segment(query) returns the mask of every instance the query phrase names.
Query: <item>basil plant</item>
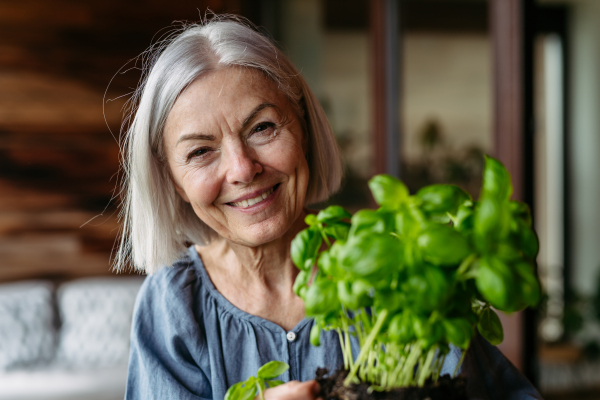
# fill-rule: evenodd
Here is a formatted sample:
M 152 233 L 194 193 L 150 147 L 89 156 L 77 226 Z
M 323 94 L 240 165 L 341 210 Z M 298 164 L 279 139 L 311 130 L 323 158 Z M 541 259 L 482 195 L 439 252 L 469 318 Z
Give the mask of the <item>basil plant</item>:
M 311 335 L 311 343 L 318 346 L 321 330 L 333 330 L 337 332 L 344 357 L 344 367 L 349 371 L 345 384 L 363 380 L 379 391 L 408 386 L 423 386 L 428 379 L 437 380 L 451 344 L 463 350 L 463 358 L 476 331 L 495 346 L 503 340 L 502 326 L 495 310 L 514 312 L 537 304 L 540 298 L 540 287 L 534 270 L 538 244 L 527 205 L 510 199 L 513 190 L 509 173 L 498 160 L 486 156 L 482 188 L 478 202 L 455 185 L 430 185 L 411 196 L 402 182 L 388 175 L 378 175 L 370 180 L 369 186 L 379 208 L 361 210 L 352 215 L 339 206 L 332 206 L 306 218 L 307 227 L 291 243 L 291 259 L 300 270 L 293 289 L 304 301 L 306 314 L 316 320 Z M 356 336 L 359 349 L 357 359 L 353 358 L 351 335 Z

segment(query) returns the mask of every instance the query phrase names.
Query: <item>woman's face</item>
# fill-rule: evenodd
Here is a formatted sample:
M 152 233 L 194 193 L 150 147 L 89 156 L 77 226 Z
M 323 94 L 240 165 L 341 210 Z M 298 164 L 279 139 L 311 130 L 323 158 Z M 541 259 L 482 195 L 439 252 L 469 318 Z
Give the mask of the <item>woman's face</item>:
M 198 217 L 223 237 L 236 243 L 253 247 L 270 242 L 282 236 L 302 214 L 309 177 L 308 165 L 305 157 L 307 142 L 300 123 L 289 101 L 277 88 L 275 84 L 255 70 L 233 67 L 208 73 L 197 79 L 180 95 L 167 119 L 164 131 L 164 144 L 168 163 L 177 190 L 184 200 L 190 203 Z

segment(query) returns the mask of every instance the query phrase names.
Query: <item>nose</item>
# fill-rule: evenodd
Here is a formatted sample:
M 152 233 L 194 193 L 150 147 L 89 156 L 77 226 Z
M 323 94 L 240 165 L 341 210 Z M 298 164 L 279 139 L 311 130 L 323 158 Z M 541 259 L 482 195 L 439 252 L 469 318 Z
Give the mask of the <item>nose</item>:
M 227 182 L 232 184 L 251 183 L 258 174 L 262 173 L 263 169 L 262 165 L 258 162 L 255 151 L 250 148 L 240 141 L 236 141 L 236 143 L 231 143 L 225 150 L 224 148 L 225 162 L 224 161 Z

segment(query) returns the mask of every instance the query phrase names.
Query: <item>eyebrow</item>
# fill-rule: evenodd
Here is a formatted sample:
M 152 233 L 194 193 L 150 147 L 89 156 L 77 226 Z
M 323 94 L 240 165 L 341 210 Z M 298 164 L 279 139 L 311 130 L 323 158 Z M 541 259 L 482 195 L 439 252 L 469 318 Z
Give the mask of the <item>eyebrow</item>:
M 214 141 L 215 137 L 214 135 L 198 133 L 189 133 L 181 136 L 176 143 L 176 147 L 180 143 L 184 141 L 191 140 L 199 140 Z M 271 103 L 261 103 L 245 118 L 242 124 L 242 129 L 246 127 L 263 109 L 271 107 L 277 109 L 279 108 Z

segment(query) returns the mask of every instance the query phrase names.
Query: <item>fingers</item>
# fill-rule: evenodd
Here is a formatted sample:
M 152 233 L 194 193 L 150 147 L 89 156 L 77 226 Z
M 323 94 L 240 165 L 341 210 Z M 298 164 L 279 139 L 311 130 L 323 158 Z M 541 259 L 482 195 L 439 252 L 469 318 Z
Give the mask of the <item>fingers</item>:
M 264 393 L 265 400 L 322 400 L 322 398 L 318 397 L 320 390 L 320 386 L 315 380 L 307 381 L 306 382 L 292 381 L 271 389 L 267 389 Z

